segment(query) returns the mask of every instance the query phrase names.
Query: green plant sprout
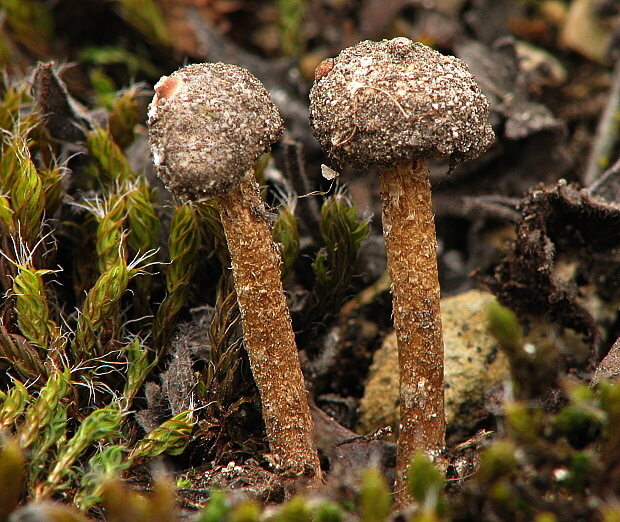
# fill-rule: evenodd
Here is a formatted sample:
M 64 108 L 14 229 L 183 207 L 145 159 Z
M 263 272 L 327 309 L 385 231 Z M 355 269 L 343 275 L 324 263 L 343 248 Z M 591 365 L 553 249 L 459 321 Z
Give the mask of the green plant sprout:
M 302 20 L 306 3 L 304 0 L 278 0 L 279 17 L 280 25 L 280 35 L 282 51 L 285 55 L 297 55 L 300 51 L 300 32 L 302 28 Z

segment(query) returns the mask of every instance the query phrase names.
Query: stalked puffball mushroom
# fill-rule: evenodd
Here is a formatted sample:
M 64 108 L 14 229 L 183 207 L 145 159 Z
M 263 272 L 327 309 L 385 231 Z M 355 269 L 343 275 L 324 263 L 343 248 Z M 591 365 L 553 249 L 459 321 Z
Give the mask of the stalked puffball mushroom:
M 265 87 L 246 70 L 233 65 L 218 63 L 188 65 L 155 85 L 155 95 L 149 109 L 149 131 L 152 154 L 157 173 L 171 192 L 185 201 L 214 200 L 219 210 L 230 253 L 236 292 L 241 314 L 245 346 L 261 399 L 263 415 L 272 456 L 287 471 L 306 475 L 314 484 L 321 478 L 321 470 L 312 435 L 313 425 L 290 318 L 280 277 L 280 254 L 272 239 L 269 217 L 264 206 L 254 172 L 257 161 L 282 134 L 282 120 Z
M 381 193 L 383 205 L 383 225 L 392 287 L 394 323 L 398 341 L 400 376 L 400 420 L 397 459 L 396 497 L 401 503 L 406 501 L 406 470 L 415 449 L 437 457 L 445 446 L 445 427 L 443 381 L 443 347 L 436 251 L 436 239 L 428 165 L 429 156 L 450 155 L 450 170 L 461 161 L 477 157 L 491 145 L 495 136 L 487 121 L 489 105 L 464 62 L 456 58 L 443 55 L 423 45 L 403 38 L 377 42 L 365 41 L 343 51 L 334 59 L 326 60 L 319 66 L 310 96 L 310 117 L 315 137 L 332 160 L 360 169 L 378 166 L 381 174 Z

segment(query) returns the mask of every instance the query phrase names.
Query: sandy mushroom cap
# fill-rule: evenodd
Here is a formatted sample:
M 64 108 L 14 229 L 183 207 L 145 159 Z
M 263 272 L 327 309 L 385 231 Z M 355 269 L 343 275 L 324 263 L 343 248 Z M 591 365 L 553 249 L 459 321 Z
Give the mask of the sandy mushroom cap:
M 451 155 L 451 167 L 466 159 L 477 157 L 489 147 L 494 139 L 494 133 L 487 122 L 489 106 L 465 63 L 456 58 L 443 55 L 424 45 L 405 38 L 398 38 L 379 42 L 365 41 L 344 50 L 334 59 L 323 63 L 317 71 L 316 80 L 310 94 L 310 115 L 315 137 L 330 157 L 340 163 L 347 163 L 359 169 L 405 162 L 416 156 Z
M 172 193 L 185 199 L 200 200 L 224 193 L 249 169 L 253 168 L 260 157 L 281 136 L 283 124 L 277 109 L 262 83 L 246 70 L 234 65 L 219 63 L 191 64 L 160 80 L 155 87 L 156 93 L 149 108 L 149 136 L 153 159 L 157 173 Z

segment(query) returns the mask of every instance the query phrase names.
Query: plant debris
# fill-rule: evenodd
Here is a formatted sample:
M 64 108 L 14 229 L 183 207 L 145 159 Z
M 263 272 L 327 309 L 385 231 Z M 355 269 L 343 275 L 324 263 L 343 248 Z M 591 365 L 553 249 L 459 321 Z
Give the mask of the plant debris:
M 620 244 L 620 211 L 617 206 L 592 196 L 585 190 L 568 185 L 565 181 L 561 181 L 553 188 L 537 187 L 520 203 L 521 217 L 517 225 L 516 239 L 512 249 L 496 269 L 494 277 L 480 277 L 481 281 L 500 298 L 502 303 L 522 314 L 540 314 L 584 336 L 593 347 L 598 347 L 601 340 L 601 334 L 591 313 L 578 299 L 578 290 L 575 278 L 563 279 L 556 269 L 556 264 L 564 258 L 577 261 L 579 274 L 589 280 L 605 298 L 615 300 L 619 298 L 618 262 L 614 253 Z M 596 353 L 590 363 L 594 362 Z

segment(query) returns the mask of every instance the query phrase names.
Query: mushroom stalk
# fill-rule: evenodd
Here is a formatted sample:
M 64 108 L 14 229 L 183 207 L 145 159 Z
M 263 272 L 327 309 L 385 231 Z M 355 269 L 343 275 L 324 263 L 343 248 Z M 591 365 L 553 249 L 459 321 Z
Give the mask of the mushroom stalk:
M 344 50 L 336 58 L 325 60 L 317 69 L 311 94 L 310 116 L 314 135 L 330 157 L 338 163 L 348 163 L 355 169 L 380 168 L 382 180 L 383 222 L 393 294 L 393 312 L 399 352 L 401 414 L 397 462 L 397 501 L 402 506 L 408 502 L 406 471 L 414 450 L 420 450 L 436 458 L 444 447 L 443 353 L 436 255 L 436 243 L 427 160 L 430 156 L 450 156 L 450 170 L 462 161 L 477 157 L 489 147 L 495 138 L 488 120 L 489 104 L 465 64 L 457 58 L 443 55 L 421 43 L 402 38 L 377 42 L 366 41 Z
M 218 207 L 230 254 L 237 299 L 241 313 L 245 347 L 249 357 L 253 375 L 261 397 L 263 416 L 272 453 L 277 456 L 283 467 L 312 476 L 314 480 L 320 480 L 320 466 L 312 438 L 313 425 L 290 317 L 280 277 L 280 255 L 272 238 L 270 226 L 253 171 L 248 171 L 228 192 L 214 195 Z
M 168 77 L 164 77 L 155 85 L 155 95 L 149 109 L 149 134 L 154 163 L 158 174 L 172 193 L 186 201 L 216 200 L 231 256 L 231 263 L 244 334 L 244 343 L 260 395 L 270 449 L 277 463 L 286 471 L 305 475 L 314 484 L 321 479 L 320 463 L 313 442 L 313 427 L 291 321 L 281 280 L 279 252 L 273 241 L 269 222 L 254 174 L 254 167 L 259 159 L 282 134 L 282 120 L 265 87 L 246 70 L 231 64 L 205 63 L 186 66 Z
M 399 347 L 400 387 L 400 422 L 398 439 L 396 493 L 397 500 L 401 503 L 407 499 L 406 471 L 415 450 L 423 451 L 432 456 L 438 456 L 445 447 L 445 424 L 443 378 L 444 355 L 440 309 L 440 297 L 436 253 L 436 237 L 427 158 L 417 160 L 381 168 L 381 194 L 383 205 L 383 226 L 392 288 L 393 306 L 393 319 Z

